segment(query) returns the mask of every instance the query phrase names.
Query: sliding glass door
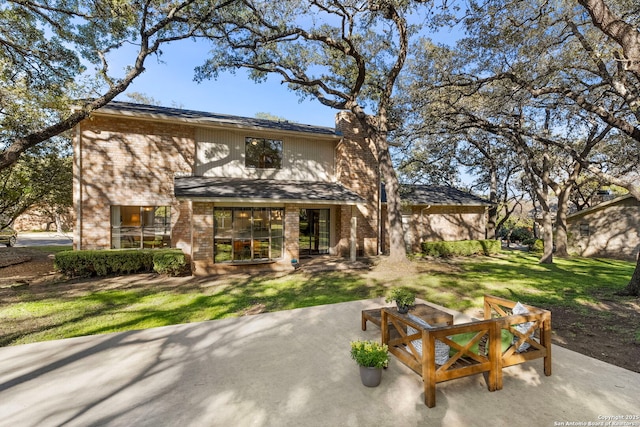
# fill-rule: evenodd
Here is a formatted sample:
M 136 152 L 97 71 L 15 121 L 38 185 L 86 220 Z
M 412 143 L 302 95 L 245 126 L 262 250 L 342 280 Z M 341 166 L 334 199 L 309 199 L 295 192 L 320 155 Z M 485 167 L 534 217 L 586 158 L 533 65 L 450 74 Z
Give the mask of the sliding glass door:
M 329 253 L 330 235 L 330 209 L 301 209 L 300 214 L 300 236 L 299 241 L 300 255 L 312 255 L 325 254 Z

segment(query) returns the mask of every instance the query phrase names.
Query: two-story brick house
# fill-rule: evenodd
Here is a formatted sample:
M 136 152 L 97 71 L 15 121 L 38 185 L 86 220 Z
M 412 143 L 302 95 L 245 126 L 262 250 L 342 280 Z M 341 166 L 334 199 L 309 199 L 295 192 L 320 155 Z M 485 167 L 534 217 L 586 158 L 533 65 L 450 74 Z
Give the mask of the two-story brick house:
M 292 260 L 304 254 L 324 253 L 338 255 L 375 254 L 377 250 L 378 210 L 378 175 L 374 157 L 362 141 L 348 137 L 358 132 L 346 113 L 338 115 L 337 129 L 126 103 L 115 102 L 95 112 L 76 128 L 74 142 L 74 197 L 78 220 L 74 232 L 74 248 L 79 249 L 97 249 L 139 247 L 177 247 L 190 255 L 197 272 L 220 271 L 232 266 L 261 263 L 290 268 Z
M 235 270 L 239 266 L 258 265 L 262 268 L 291 269 L 291 261 L 305 255 L 328 254 L 339 256 L 373 255 L 384 250 L 384 232 L 383 201 L 380 196 L 380 179 L 376 159 L 352 116 L 344 111 L 336 115 L 336 129 L 313 126 L 119 102 L 114 102 L 97 111 L 75 128 L 74 149 L 74 199 L 77 221 L 74 231 L 74 248 L 79 249 L 99 249 L 176 247 L 190 255 L 196 274 Z M 484 217 L 484 206 L 476 205 L 472 215 Z M 483 238 L 485 224 L 481 222 L 476 238 Z

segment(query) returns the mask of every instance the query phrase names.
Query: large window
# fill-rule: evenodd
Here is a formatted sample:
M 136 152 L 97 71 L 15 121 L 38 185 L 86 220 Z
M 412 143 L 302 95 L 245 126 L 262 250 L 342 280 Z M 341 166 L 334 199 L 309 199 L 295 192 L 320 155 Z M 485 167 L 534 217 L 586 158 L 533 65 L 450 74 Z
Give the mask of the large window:
M 275 208 L 263 207 L 259 208 L 214 208 L 214 262 L 256 262 L 282 258 L 283 242 L 283 226 L 284 208 Z
M 276 140 L 261 138 L 246 137 L 245 140 L 245 166 L 249 168 L 272 169 L 280 169 L 282 164 L 282 150 L 283 142 L 280 140 Z
M 162 248 L 171 246 L 170 236 L 171 228 L 170 212 L 171 210 L 170 206 L 111 206 L 111 247 L 116 249 L 125 248 Z

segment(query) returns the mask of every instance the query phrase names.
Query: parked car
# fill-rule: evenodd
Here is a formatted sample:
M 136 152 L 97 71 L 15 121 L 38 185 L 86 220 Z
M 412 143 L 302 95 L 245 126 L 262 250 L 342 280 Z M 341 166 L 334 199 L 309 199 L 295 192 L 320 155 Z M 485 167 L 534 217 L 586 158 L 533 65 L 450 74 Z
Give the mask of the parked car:
M 13 228 L 9 227 L 5 227 L 0 230 L 0 244 L 4 244 L 8 247 L 14 246 L 17 240 L 17 233 Z

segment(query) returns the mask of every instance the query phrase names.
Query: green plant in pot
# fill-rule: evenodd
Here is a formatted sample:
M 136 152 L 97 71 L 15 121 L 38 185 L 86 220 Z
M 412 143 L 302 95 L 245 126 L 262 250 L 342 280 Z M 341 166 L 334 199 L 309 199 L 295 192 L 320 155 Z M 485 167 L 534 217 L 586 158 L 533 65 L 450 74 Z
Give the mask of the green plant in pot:
M 386 302 L 396 302 L 399 313 L 407 313 L 410 307 L 414 305 L 415 301 L 415 293 L 407 288 L 402 287 L 400 288 L 395 288 L 391 290 L 386 299 Z
M 363 385 L 370 387 L 375 387 L 381 383 L 382 369 L 387 367 L 389 358 L 388 350 L 388 346 L 374 341 L 351 341 L 351 356 L 360 367 L 360 374 Z

